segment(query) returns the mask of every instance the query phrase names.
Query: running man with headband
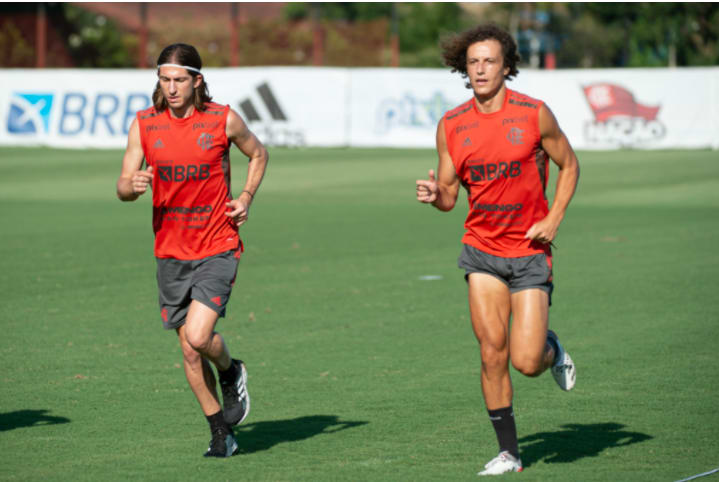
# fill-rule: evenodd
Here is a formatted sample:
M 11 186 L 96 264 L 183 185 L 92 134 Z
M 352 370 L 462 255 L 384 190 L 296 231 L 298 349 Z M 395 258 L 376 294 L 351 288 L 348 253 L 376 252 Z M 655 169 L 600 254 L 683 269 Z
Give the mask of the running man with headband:
M 156 258 L 160 316 L 165 330 L 175 330 L 182 352 L 186 378 L 210 426 L 211 443 L 204 455 L 211 457 L 229 457 L 239 450 L 231 427 L 242 422 L 250 411 L 250 399 L 247 389 L 247 372 L 243 361 L 232 358 L 223 337 L 215 331 L 216 322 L 225 314 L 243 247 L 237 229 L 248 220 L 249 210 L 262 180 L 268 160 L 267 150 L 248 128 L 240 116 L 228 106 L 212 102 L 201 70 L 202 62 L 196 48 L 185 44 L 173 44 L 163 50 L 158 59 L 158 80 L 153 96 L 153 106 L 138 113 L 130 128 L 121 174 L 117 182 L 117 195 L 121 201 L 135 201 L 151 187 L 153 208 L 154 252 Z M 250 160 L 244 189 L 236 199 L 231 194 L 229 154 L 232 143 Z M 222 395 L 222 406 L 219 400 L 212 364 L 217 369 Z

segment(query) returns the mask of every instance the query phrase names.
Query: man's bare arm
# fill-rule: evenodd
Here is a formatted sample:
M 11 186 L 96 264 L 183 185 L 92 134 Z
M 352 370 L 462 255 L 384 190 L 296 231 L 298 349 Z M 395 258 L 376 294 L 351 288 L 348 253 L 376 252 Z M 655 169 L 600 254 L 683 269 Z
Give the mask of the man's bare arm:
M 118 179 L 116 188 L 118 198 L 123 201 L 133 201 L 146 192 L 152 181 L 153 176 L 152 167 L 150 167 L 146 170 L 141 170 L 142 164 L 144 159 L 144 155 L 141 144 L 139 128 L 136 118 L 131 125 L 128 137 L 128 141 L 123 160 L 121 173 Z
M 552 242 L 556 236 L 560 224 L 576 189 L 580 170 L 577 158 L 566 136 L 560 128 L 554 115 L 548 107 L 542 105 L 539 114 L 539 124 L 542 147 L 559 169 L 554 199 L 551 207 L 547 216 L 533 225 L 526 233 L 526 237 L 544 243 Z
M 446 136 L 444 130 L 444 118 L 439 123 L 437 128 L 436 141 L 438 155 L 439 159 L 436 180 L 434 170 L 429 170 L 429 180 L 417 180 L 416 185 L 417 197 L 418 201 L 425 203 L 430 203 L 438 209 L 444 211 L 448 211 L 452 209 L 456 203 L 460 182 L 447 147 Z
M 239 196 L 227 204 L 230 211 L 225 214 L 235 219 L 239 226 L 247 220 L 249 208 L 260 185 L 264 176 L 269 158 L 266 148 L 249 129 L 240 116 L 231 109 L 228 115 L 226 131 L 228 139 L 236 145 L 249 159 L 247 178 L 243 189 Z

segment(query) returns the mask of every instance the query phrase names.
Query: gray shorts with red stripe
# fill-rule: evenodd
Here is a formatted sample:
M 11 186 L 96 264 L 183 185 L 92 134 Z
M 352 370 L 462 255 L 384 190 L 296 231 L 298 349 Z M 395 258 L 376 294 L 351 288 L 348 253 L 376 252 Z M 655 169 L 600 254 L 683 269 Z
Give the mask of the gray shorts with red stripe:
M 225 308 L 230 296 L 235 279 L 239 260 L 239 252 L 233 250 L 197 260 L 182 260 L 171 258 L 157 258 L 157 279 L 161 317 L 164 328 L 168 330 L 178 328 L 185 323 L 188 310 L 193 299 L 216 311 L 221 318 L 225 315 Z

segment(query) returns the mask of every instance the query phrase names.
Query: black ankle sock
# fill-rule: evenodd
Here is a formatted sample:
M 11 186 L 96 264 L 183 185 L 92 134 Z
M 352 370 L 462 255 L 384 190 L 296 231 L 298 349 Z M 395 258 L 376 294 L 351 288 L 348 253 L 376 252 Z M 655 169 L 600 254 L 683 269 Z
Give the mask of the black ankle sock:
M 222 409 L 216 413 L 212 415 L 206 415 L 206 418 L 210 426 L 211 431 L 213 432 L 218 429 L 223 429 L 230 433 L 231 429 L 225 421 L 224 419 Z
M 231 363 L 227 370 L 220 370 L 218 367 L 218 374 L 221 381 L 226 382 L 232 382 L 236 379 L 238 374 L 237 366 L 234 361 L 234 359 L 231 359 Z
M 509 451 L 514 457 L 519 458 L 519 453 L 516 429 L 512 406 L 487 411 L 496 433 L 500 452 L 505 451 Z

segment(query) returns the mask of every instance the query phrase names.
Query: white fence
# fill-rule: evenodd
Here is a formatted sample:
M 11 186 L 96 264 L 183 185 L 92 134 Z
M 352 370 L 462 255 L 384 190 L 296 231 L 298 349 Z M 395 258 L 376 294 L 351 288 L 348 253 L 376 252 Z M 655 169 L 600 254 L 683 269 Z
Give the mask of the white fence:
M 445 111 L 472 97 L 460 76 L 445 69 L 367 69 L 264 67 L 260 68 L 205 68 L 205 77 L 215 101 L 228 104 L 245 118 L 253 131 L 268 145 L 433 147 L 437 122 Z M 624 147 L 646 149 L 719 147 L 719 67 L 671 69 L 612 69 L 537 71 L 522 69 L 517 78 L 508 84 L 513 89 L 543 100 L 551 108 L 575 149 L 612 149 Z M 126 145 L 127 131 L 136 111 L 150 105 L 150 96 L 156 81 L 155 70 L 62 70 L 0 69 L 0 145 L 44 145 L 58 147 L 87 147 L 120 148 Z

